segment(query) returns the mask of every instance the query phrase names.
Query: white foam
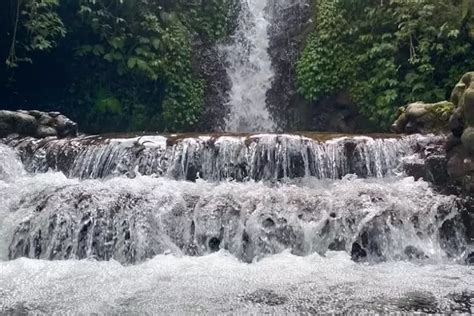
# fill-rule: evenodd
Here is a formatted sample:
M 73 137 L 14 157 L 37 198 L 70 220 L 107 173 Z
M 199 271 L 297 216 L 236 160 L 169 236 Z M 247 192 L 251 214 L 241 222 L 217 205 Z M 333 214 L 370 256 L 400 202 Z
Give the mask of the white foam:
M 254 264 L 242 263 L 224 252 L 202 257 L 187 257 L 159 256 L 147 262 L 134 266 L 122 266 L 115 262 L 73 261 L 53 262 L 23 259 L 10 262 L 0 262 L 0 311 L 16 311 L 50 313 L 99 314 L 269 314 L 359 313 L 368 312 L 385 313 L 399 311 L 417 296 L 425 297 L 424 304 L 436 308 L 449 311 L 455 302 L 450 298 L 452 293 L 472 292 L 474 285 L 474 275 L 469 267 L 450 265 L 418 265 L 402 262 L 373 265 L 360 265 L 353 262 L 344 253 L 330 253 L 325 257 L 314 255 L 307 257 L 298 257 L 285 253 L 268 258 Z
M 125 148 L 130 148 L 136 145 L 142 145 L 149 148 L 166 148 L 167 142 L 167 138 L 162 136 L 141 136 L 143 137 L 127 138 L 114 138 L 109 140 L 110 144 L 117 144 Z

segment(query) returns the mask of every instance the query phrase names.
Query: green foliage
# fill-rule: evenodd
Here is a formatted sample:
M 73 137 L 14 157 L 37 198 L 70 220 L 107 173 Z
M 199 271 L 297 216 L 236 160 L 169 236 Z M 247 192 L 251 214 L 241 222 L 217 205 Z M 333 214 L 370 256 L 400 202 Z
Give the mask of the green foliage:
M 27 52 L 34 51 L 44 51 L 52 49 L 56 46 L 56 40 L 66 35 L 66 29 L 61 19 L 56 10 L 59 4 L 58 0 L 16 0 L 15 24 L 14 22 L 12 41 L 9 54 L 6 63 L 9 68 L 18 67 L 18 62 L 31 62 L 30 57 L 19 57 L 17 54 L 17 47 L 20 46 L 22 50 Z M 20 26 L 23 33 L 21 39 L 18 38 Z
M 213 42 L 227 36 L 231 32 L 236 12 L 236 0 L 212 0 L 208 1 L 170 0 L 15 0 L 21 8 L 18 18 L 21 41 L 13 40 L 14 53 L 17 46 L 25 47 L 27 51 L 50 50 L 56 46 L 62 60 L 66 60 L 75 78 L 62 101 L 77 119 L 91 131 L 102 131 L 120 129 L 135 129 L 185 131 L 192 130 L 198 122 L 202 111 L 205 85 L 194 70 L 195 41 Z M 15 58 L 9 58 L 9 65 L 17 65 Z M 67 38 L 56 44 L 56 40 L 66 35 L 67 27 Z
M 191 29 L 198 33 L 203 34 L 210 40 L 218 40 L 228 35 L 232 31 L 238 11 L 238 2 L 234 0 L 200 0 L 196 1 L 185 1 L 182 11 L 186 13 L 183 20 L 186 21 Z
M 328 0 L 320 3 L 318 7 L 316 31 L 311 34 L 306 47 L 297 65 L 297 71 L 299 83 L 298 92 L 305 96 L 309 101 L 315 101 L 332 94 L 350 81 L 351 59 L 347 58 L 349 51 L 347 45 L 342 44 L 347 38 L 343 31 L 348 25 L 339 11 L 337 0 Z
M 392 0 L 388 1 L 330 0 L 319 0 L 317 6 L 316 27 L 298 63 L 297 72 L 299 91 L 308 101 L 317 101 L 345 89 L 350 91 L 361 112 L 373 122 L 383 128 L 387 128 L 397 109 L 400 105 L 419 100 L 431 102 L 447 98 L 453 85 L 461 74 L 474 66 L 474 42 L 470 27 L 473 20 L 471 0 Z M 329 41 L 323 42 L 323 38 L 329 38 Z

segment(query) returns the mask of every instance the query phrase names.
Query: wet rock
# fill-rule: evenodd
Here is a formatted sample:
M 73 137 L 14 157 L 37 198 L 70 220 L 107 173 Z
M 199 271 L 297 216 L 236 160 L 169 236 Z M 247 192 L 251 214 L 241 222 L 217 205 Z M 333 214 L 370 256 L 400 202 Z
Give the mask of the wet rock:
M 0 111 L 0 137 L 6 137 L 13 134 L 18 134 L 22 136 L 29 136 L 37 138 L 44 138 L 52 136 L 67 137 L 72 137 L 77 136 L 77 124 L 73 122 L 64 116 L 59 114 L 54 117 L 47 113 L 34 110 L 28 112 L 20 110 L 21 111 Z
M 443 249 L 448 257 L 456 258 L 461 257 L 466 250 L 466 235 L 465 228 L 461 217 L 458 213 L 457 215 L 450 219 L 446 219 L 443 223 L 439 229 L 439 234 L 440 244 Z
M 229 96 L 228 94 L 231 88 L 231 83 L 226 71 L 225 56 L 221 54 L 216 46 L 206 42 L 199 41 L 194 44 L 196 53 L 193 59 L 194 66 L 206 82 L 204 93 L 203 112 L 199 122 L 200 130 L 204 131 L 221 132 L 225 130 L 225 120 L 230 110 L 228 106 Z
M 303 104 L 304 102 L 297 92 L 295 80 L 296 79 L 295 70 L 301 47 L 305 42 L 308 30 L 311 25 L 308 21 L 311 16 L 311 7 L 302 4 L 302 1 L 273 1 L 269 7 L 271 18 L 269 29 L 269 48 L 268 52 L 270 56 L 275 75 L 272 81 L 272 85 L 267 93 L 267 105 L 271 113 L 279 128 L 286 131 L 293 130 L 312 129 L 309 120 L 313 116 L 306 112 L 314 107 Z M 314 111 L 315 116 L 329 111 L 325 111 L 331 107 L 326 107 L 324 111 Z M 325 129 L 327 130 L 336 131 L 335 129 Z M 323 127 L 315 124 L 314 126 Z
M 463 103 L 462 107 L 464 115 L 464 120 L 467 126 L 474 126 L 474 81 L 471 81 L 470 84 L 466 90 L 463 97 Z
M 27 112 L 29 113 L 28 114 L 36 118 L 36 119 L 40 118 L 43 114 L 43 112 L 36 110 L 31 110 Z
M 456 181 L 462 178 L 465 174 L 464 166 L 464 162 L 467 156 L 467 153 L 462 146 L 457 146 L 448 151 L 447 160 L 448 158 L 447 166 L 447 170 L 448 174 L 452 180 Z
M 398 301 L 397 305 L 402 311 L 411 312 L 436 313 L 440 312 L 439 310 L 436 298 L 432 293 L 426 292 L 410 292 L 403 295 Z
M 460 139 L 460 134 L 458 138 L 454 135 L 449 135 L 447 139 L 446 138 L 445 149 L 445 153 L 447 153 L 454 149 L 458 146 L 462 145 L 462 143 Z
M 356 262 L 361 262 L 367 259 L 367 251 L 363 249 L 361 245 L 357 242 L 356 242 L 354 243 L 353 243 L 351 251 L 351 259 Z
M 423 251 L 420 250 L 413 246 L 407 246 L 404 251 L 404 252 L 408 259 L 412 260 L 413 259 L 426 259 L 428 258 Z
M 221 241 L 220 239 L 216 237 L 212 237 L 209 241 L 208 243 L 209 249 L 213 252 L 217 252 L 220 248 Z
M 279 295 L 273 291 L 272 290 L 264 289 L 260 289 L 248 294 L 243 297 L 243 300 L 255 304 L 262 304 L 272 306 L 282 305 L 286 303 L 288 300 L 288 298 L 284 296 Z
M 469 253 L 465 260 L 465 263 L 468 265 L 473 265 L 474 267 L 474 252 L 470 252 L 472 253 Z
M 404 162 L 403 164 L 403 168 L 407 176 L 414 177 L 415 180 L 424 179 L 426 176 L 426 166 L 424 161 L 411 161 L 409 162 Z
M 426 172 L 426 180 L 430 181 L 436 185 L 443 185 L 449 182 L 449 178 L 447 166 L 447 160 L 446 156 L 440 155 L 431 155 L 425 160 Z
M 38 124 L 42 126 L 50 126 L 52 125 L 54 120 L 53 119 L 50 115 L 45 113 L 41 113 L 41 114 L 37 119 Z
M 53 137 L 58 136 L 58 134 L 57 130 L 51 127 L 47 126 L 39 126 L 37 129 L 36 133 L 36 137 L 40 138 Z
M 32 115 L 17 112 L 7 111 L 0 111 L 0 137 L 5 137 L 11 134 L 28 134 L 33 133 L 36 129 L 37 124 L 35 119 Z
M 65 116 L 63 115 L 58 115 L 54 120 L 51 126 L 57 130 L 59 137 L 63 138 L 64 137 L 72 137 L 77 136 L 78 131 L 78 127 L 77 124 Z
M 473 155 L 474 153 L 474 127 L 467 127 L 469 128 L 465 129 L 462 135 L 461 140 L 464 147 L 467 151 L 469 154 Z
M 421 102 L 413 103 L 400 110 L 399 119 L 394 123 L 393 131 L 410 133 L 421 132 L 450 132 L 445 145 L 445 153 L 438 153 L 446 156 L 446 162 L 440 157 L 429 158 L 429 154 L 425 158 L 426 179 L 438 185 L 448 186 L 456 191 L 470 194 L 474 194 L 474 72 L 469 72 L 464 75 L 452 91 L 450 102 L 445 101 L 432 104 L 426 104 Z M 423 171 L 417 172 L 417 177 L 421 175 Z M 450 115 L 447 125 L 445 118 Z
M 455 137 L 459 138 L 462 134 L 464 129 L 464 123 L 462 115 L 462 110 L 461 108 L 457 108 L 451 117 L 449 121 L 449 127 Z
M 448 296 L 449 299 L 453 302 L 450 307 L 453 312 L 469 314 L 473 314 L 474 310 L 474 292 L 464 291 L 465 292 L 458 293 L 454 293 Z

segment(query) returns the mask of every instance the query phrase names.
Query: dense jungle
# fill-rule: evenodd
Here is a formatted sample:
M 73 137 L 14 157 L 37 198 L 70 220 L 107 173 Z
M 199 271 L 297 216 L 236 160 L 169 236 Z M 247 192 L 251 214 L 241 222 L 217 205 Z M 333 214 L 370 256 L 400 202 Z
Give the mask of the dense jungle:
M 78 122 L 84 132 L 153 131 L 170 132 L 225 131 L 225 118 L 229 111 L 229 92 L 231 88 L 226 70 L 228 65 L 219 48 L 229 42 L 238 25 L 240 1 L 231 0 L 8 0 L 0 3 L 0 104 L 7 109 L 32 109 L 60 111 Z M 474 16 L 471 0 L 317 0 L 311 0 L 298 10 L 282 9 L 273 18 L 269 26 L 278 34 L 270 38 L 269 54 L 275 74 L 267 94 L 266 105 L 280 130 L 387 131 L 399 107 L 418 100 L 432 102 L 449 98 L 452 87 L 463 73 L 474 68 Z

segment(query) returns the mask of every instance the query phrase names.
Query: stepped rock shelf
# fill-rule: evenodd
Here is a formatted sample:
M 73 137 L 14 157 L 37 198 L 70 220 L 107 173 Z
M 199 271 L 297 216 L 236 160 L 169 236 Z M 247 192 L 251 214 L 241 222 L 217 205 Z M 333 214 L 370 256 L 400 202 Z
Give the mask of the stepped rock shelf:
M 199 178 L 216 181 L 227 180 L 245 181 L 250 180 L 275 180 L 287 178 L 315 177 L 321 179 L 339 179 L 348 174 L 355 174 L 361 177 L 380 177 L 391 175 L 402 159 L 413 154 L 437 138 L 418 136 L 399 137 L 391 135 L 353 136 L 319 133 L 306 133 L 301 135 L 269 134 L 248 135 L 240 134 L 214 135 L 196 135 L 142 136 L 126 135 L 88 136 L 66 139 L 47 138 L 41 139 L 18 137 L 5 138 L 3 142 L 17 149 L 27 170 L 31 172 L 44 172 L 50 169 L 61 171 L 69 177 L 88 178 L 103 178 L 120 175 L 135 176 L 139 173 L 143 175 L 166 176 L 171 178 L 194 181 Z
M 253 302 L 276 302 L 280 305 L 262 305 L 274 311 L 299 311 L 302 305 L 318 306 L 328 292 L 342 287 L 338 295 L 353 307 L 363 303 L 368 311 L 377 312 L 381 303 L 389 311 L 419 310 L 412 297 L 424 303 L 423 310 L 446 312 L 456 311 L 469 312 L 473 279 L 469 265 L 474 261 L 472 212 L 468 200 L 452 195 L 441 194 L 428 182 L 405 176 L 403 166 L 422 167 L 427 153 L 431 154 L 442 146 L 444 138 L 418 135 L 404 136 L 382 135 L 360 136 L 306 133 L 299 135 L 272 134 L 194 135 L 119 135 L 37 138 L 12 135 L 0 140 L 0 301 L 8 301 L 7 310 L 27 310 L 39 302 L 44 311 L 70 310 L 71 296 L 78 289 L 93 289 L 98 297 L 104 293 L 114 302 L 125 302 L 125 311 L 130 313 L 128 296 L 138 301 L 142 312 L 154 311 L 184 296 L 207 302 L 200 293 L 209 293 L 209 303 L 224 295 L 240 310 Z M 102 301 L 93 307 L 82 305 L 76 309 L 86 313 L 103 306 Z M 380 303 L 380 283 L 389 284 Z M 43 298 L 43 293 L 53 293 L 56 302 Z M 294 288 L 301 289 L 295 301 L 293 294 Z M 122 311 L 122 305 L 105 311 Z M 444 285 L 440 290 L 432 291 L 440 282 Z M 346 293 L 364 293 L 361 297 Z M 30 281 L 39 279 L 33 288 Z M 412 281 L 417 287 L 406 287 Z M 119 289 L 110 295 L 110 288 Z

